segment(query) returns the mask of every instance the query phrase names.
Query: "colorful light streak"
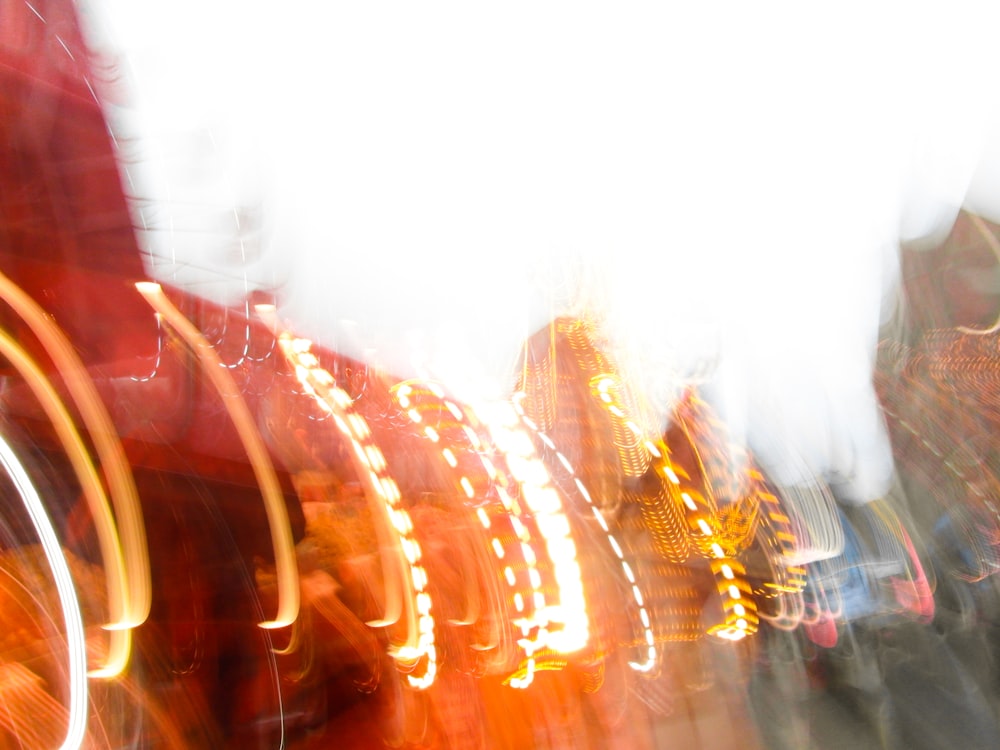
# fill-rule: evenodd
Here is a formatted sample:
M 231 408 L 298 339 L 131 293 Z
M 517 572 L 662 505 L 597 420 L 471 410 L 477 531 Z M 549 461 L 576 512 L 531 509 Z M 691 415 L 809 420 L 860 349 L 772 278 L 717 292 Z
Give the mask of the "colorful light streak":
M 706 510 L 704 501 L 700 493 L 682 484 L 681 479 L 667 457 L 664 449 L 653 455 L 662 462 L 660 468 L 670 490 L 670 496 L 679 497 L 681 507 L 691 530 L 692 546 L 709 558 L 722 604 L 725 619 L 724 623 L 710 628 L 708 632 L 728 640 L 739 640 L 756 631 L 758 622 L 756 604 L 752 598 L 750 588 L 746 582 L 744 567 L 728 553 L 721 542 L 717 519 L 710 525 L 705 518 L 714 518 Z
M 643 519 L 658 552 L 671 562 L 684 563 L 689 556 L 691 544 L 689 530 L 685 521 L 681 497 L 676 489 L 680 481 L 667 456 L 669 452 L 661 439 L 659 448 L 653 441 L 641 435 L 641 429 L 622 400 L 623 388 L 618 377 L 605 373 L 591 377 L 591 394 L 614 420 L 626 426 L 636 437 L 631 453 L 646 456 L 637 460 L 647 466 L 654 462 L 661 491 L 653 497 L 638 493 Z M 659 478 L 661 472 L 669 479 L 669 483 L 663 483 Z M 692 501 L 688 500 L 689 510 Z
M 526 513 L 513 491 L 509 492 L 502 482 L 497 485 L 498 494 L 519 542 L 530 586 L 530 613 L 520 592 L 515 592 L 514 604 L 518 614 L 513 622 L 523 636 L 517 641 L 526 656 L 522 665 L 506 682 L 512 687 L 523 689 L 531 685 L 538 670 L 561 668 L 562 661 L 539 660 L 536 655 L 549 649 L 558 653 L 567 653 L 584 647 L 590 636 L 579 569 L 571 539 L 566 539 L 569 524 L 559 509 L 559 497 L 549 483 L 547 472 L 535 453 L 529 436 L 522 426 L 521 417 L 512 403 L 482 403 L 472 408 L 487 429 L 490 439 L 520 490 L 518 494 L 528 507 Z M 530 518 L 546 546 L 546 551 L 555 570 L 560 603 L 554 606 L 547 601 L 529 526 Z M 511 564 L 503 564 L 503 574 L 509 586 L 514 587 L 517 580 Z M 491 465 L 487 465 L 490 476 L 496 479 L 502 475 Z M 556 635 L 549 630 L 552 624 L 562 627 L 563 635 Z M 484 513 L 479 517 L 487 529 L 488 518 Z
M 467 505 L 475 508 L 475 514 L 484 531 L 488 533 L 492 522 L 489 515 L 483 506 L 489 487 L 482 487 L 484 476 L 488 484 L 504 481 L 497 473 L 494 465 L 485 454 L 483 442 L 470 423 L 465 411 L 445 396 L 443 389 L 434 382 L 422 384 L 412 381 L 398 384 L 389 389 L 397 404 L 404 410 L 412 425 L 419 430 L 424 438 L 437 447 L 437 452 L 448 466 Z M 479 617 L 478 587 L 472 586 L 475 604 L 470 601 L 466 615 L 454 624 L 472 625 Z M 483 471 L 475 484 L 469 472 L 459 466 L 460 460 L 472 455 L 478 468 Z M 488 545 L 498 560 L 502 560 L 507 552 L 499 538 L 491 535 Z M 483 651 L 492 650 L 501 644 L 501 634 L 497 632 L 491 636 L 492 645 L 481 644 L 477 649 Z M 432 415 L 432 406 L 423 399 L 416 402 L 410 398 L 418 393 L 430 398 L 436 406 Z M 444 412 L 448 414 L 447 423 L 442 419 Z M 433 419 L 436 427 L 427 422 Z
M 728 438 L 726 426 L 717 418 L 713 410 L 689 388 L 674 409 L 674 421 L 688 447 L 696 471 L 700 481 L 697 487 L 685 482 L 681 490 L 681 498 L 689 512 L 689 522 L 693 522 L 700 533 L 691 537 L 696 544 L 700 544 L 703 556 L 715 556 L 711 544 L 720 543 L 728 556 L 735 556 L 749 545 L 755 533 L 759 509 L 757 486 L 751 475 L 754 470 L 746 451 Z M 711 526 L 711 535 L 706 530 L 706 526 Z M 688 479 L 688 471 L 683 474 Z
M 0 355 L 6 357 L 22 376 L 51 422 L 72 466 L 93 518 L 104 565 L 107 582 L 110 622 L 103 627 L 109 631 L 110 642 L 105 664 L 91 672 L 93 677 L 111 678 L 120 674 L 128 663 L 131 644 L 127 576 L 122 549 L 108 500 L 94 466 L 72 419 L 51 383 L 27 353 L 6 332 L 0 329 Z
M 43 503 L 26 470 L 4 437 L 0 434 L 0 462 L 11 479 L 29 514 L 44 551 L 54 578 L 65 624 L 68 651 L 69 673 L 69 700 L 68 723 L 65 738 L 60 746 L 60 750 L 76 750 L 81 747 L 86 735 L 88 707 L 87 660 L 85 635 L 80 605 L 68 565 L 51 522 Z
M 166 323 L 176 331 L 195 354 L 209 380 L 219 393 L 222 402 L 235 427 L 252 467 L 261 492 L 270 529 L 277 576 L 278 598 L 277 612 L 273 620 L 261 622 L 259 626 L 265 629 L 278 629 L 292 624 L 298 615 L 300 600 L 298 574 L 291 529 L 282 491 L 270 457 L 239 389 L 228 370 L 212 346 L 198 330 L 167 298 L 159 284 L 152 282 L 138 282 L 135 287 Z
M 756 470 L 756 477 L 751 477 L 757 484 L 760 503 L 760 524 L 765 525 L 777 525 L 795 537 L 792 543 L 781 543 L 777 557 L 786 565 L 801 567 L 809 563 L 838 556 L 843 552 L 845 541 L 837 503 L 829 486 L 808 467 L 796 448 L 780 441 L 765 429 L 758 429 L 756 442 L 762 454 L 768 455 L 768 479 L 764 480 L 762 473 Z M 767 535 L 758 532 L 757 538 L 767 543 L 771 541 Z M 776 476 L 782 478 L 777 483 L 772 483 Z M 768 488 L 773 486 L 778 492 L 771 492 Z
M 754 590 L 757 594 L 765 596 L 799 595 L 806 585 L 806 569 L 798 563 L 797 539 L 789 517 L 782 509 L 779 498 L 767 489 L 764 478 L 757 469 L 750 469 L 750 478 L 754 485 L 763 511 L 760 517 L 761 526 L 757 535 L 769 552 L 768 559 L 772 564 L 773 580 L 765 581 L 760 590 Z
M 717 590 L 721 600 L 724 617 L 724 621 L 709 628 L 708 633 L 729 641 L 738 641 L 756 632 L 759 623 L 756 604 L 752 597 L 752 593 L 746 578 L 745 567 L 737 560 L 720 556 L 712 559 L 710 565 L 715 578 Z
M 67 338 L 40 306 L 25 292 L 0 272 L 0 296 L 26 322 L 56 366 L 94 444 L 114 506 L 127 574 L 128 597 L 125 601 L 124 620 L 128 627 L 136 627 L 145 621 L 148 616 L 152 597 L 149 558 L 142 513 L 132 473 L 111 418 L 98 393 L 93 381 Z

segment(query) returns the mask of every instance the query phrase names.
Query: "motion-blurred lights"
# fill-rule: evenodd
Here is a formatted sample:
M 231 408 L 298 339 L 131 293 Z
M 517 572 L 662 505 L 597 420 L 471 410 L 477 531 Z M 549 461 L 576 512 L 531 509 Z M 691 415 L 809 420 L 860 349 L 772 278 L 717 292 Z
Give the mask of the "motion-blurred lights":
M 384 626 L 393 624 L 402 617 L 405 627 L 404 642 L 392 648 L 391 654 L 400 663 L 422 665 L 421 672 L 407 674 L 408 684 L 419 689 L 429 688 L 435 680 L 438 668 L 431 597 L 427 592 L 428 576 L 422 561 L 422 550 L 414 536 L 412 519 L 401 503 L 401 493 L 395 481 L 387 472 L 387 463 L 364 418 L 354 410 L 350 395 L 337 386 L 332 374 L 322 368 L 317 357 L 311 351 L 312 342 L 279 330 L 272 308 L 258 307 L 257 311 L 274 331 L 283 354 L 293 369 L 300 384 L 322 410 L 330 414 L 341 435 L 351 446 L 359 479 L 365 488 L 382 550 L 383 570 L 386 597 L 384 618 L 373 625 Z
M 151 603 L 150 567 L 143 517 L 132 473 L 111 418 L 98 393 L 95 384 L 66 336 L 38 303 L 6 276 L 0 273 L 0 295 L 27 324 L 40 341 L 55 365 L 94 443 L 115 509 L 127 576 L 125 584 L 129 590 L 123 599 L 125 611 L 116 627 L 135 627 L 146 621 Z
M 91 672 L 91 676 L 111 679 L 119 675 L 128 663 L 131 646 L 131 629 L 134 624 L 129 618 L 132 613 L 130 602 L 129 571 L 125 564 L 115 521 L 99 477 L 85 445 L 69 413 L 52 384 L 28 353 L 5 331 L 0 328 L 0 352 L 19 372 L 51 422 L 74 472 L 92 517 L 104 565 L 111 622 L 104 626 L 109 632 L 109 645 L 105 663 Z
M 279 629 L 292 624 L 298 616 L 300 603 L 300 589 L 292 533 L 282 490 L 266 447 L 240 391 L 217 352 L 201 333 L 169 300 L 157 282 L 138 282 L 135 286 L 146 301 L 181 338 L 196 356 L 204 373 L 217 392 L 235 428 L 249 460 L 261 493 L 270 530 L 278 585 L 278 606 L 275 618 L 258 624 L 265 629 Z
M 53 575 L 65 623 L 69 664 L 69 707 L 67 733 L 59 750 L 76 750 L 82 746 L 86 732 L 88 709 L 87 660 L 85 637 L 80 605 L 70 571 L 62 549 L 44 505 L 24 467 L 4 437 L 0 433 L 0 462 L 15 486 L 36 530 Z

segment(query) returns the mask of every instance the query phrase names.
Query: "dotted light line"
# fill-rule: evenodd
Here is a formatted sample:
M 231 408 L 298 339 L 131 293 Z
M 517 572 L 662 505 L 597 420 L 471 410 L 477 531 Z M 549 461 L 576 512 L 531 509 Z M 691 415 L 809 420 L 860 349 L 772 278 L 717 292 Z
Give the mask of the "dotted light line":
M 607 374 L 600 374 L 591 379 L 591 394 L 597 398 L 612 417 L 612 428 L 614 443 L 618 452 L 623 472 L 628 476 L 635 477 L 642 476 L 648 468 L 651 460 L 651 453 L 645 445 L 645 435 L 632 415 L 632 410 L 624 406 L 621 392 L 622 388 L 618 378 Z
M 444 391 L 436 383 L 403 383 L 394 389 L 394 397 L 415 425 L 423 425 L 423 433 L 432 443 L 443 444 L 443 439 L 439 430 L 423 421 L 426 408 L 422 411 L 412 398 L 420 391 L 430 392 L 451 415 L 472 447 L 495 490 L 517 539 L 521 556 L 525 564 L 530 591 L 527 602 L 519 589 L 517 576 L 509 560 L 503 543 L 493 530 L 490 516 L 483 507 L 476 508 L 476 516 L 490 540 L 490 547 L 506 585 L 511 592 L 511 601 L 516 612 L 514 622 L 522 632 L 518 644 L 526 655 L 516 674 L 509 679 L 508 684 L 517 688 L 527 688 L 533 681 L 535 672 L 539 669 L 535 655 L 546 638 L 547 624 L 538 617 L 529 617 L 525 607 L 530 604 L 536 613 L 545 611 L 546 603 L 529 528 L 522 520 L 524 513 L 519 503 L 508 489 L 506 478 L 487 455 L 486 445 L 472 426 L 473 420 L 467 410 L 445 397 Z M 458 481 L 468 499 L 475 499 L 476 491 L 468 475 L 459 473 Z M 458 468 L 453 453 L 448 446 L 442 445 L 440 451 L 443 458 L 457 474 Z
M 604 533 L 607 541 L 618 561 L 628 585 L 637 609 L 643 635 L 642 640 L 644 644 L 641 660 L 627 662 L 631 669 L 641 672 L 650 672 L 658 662 L 651 619 L 645 603 L 645 599 L 633 569 L 626 559 L 622 548 L 609 526 L 603 514 L 593 501 L 592 497 L 570 462 L 546 433 L 537 428 L 529 418 L 522 416 L 522 421 L 534 431 L 549 450 L 553 452 L 557 459 L 571 477 L 579 494 L 584 498 L 593 516 Z
M 692 535 L 700 535 L 695 544 L 697 549 L 707 548 L 710 564 L 722 602 L 725 621 L 709 629 L 709 633 L 728 640 L 737 641 L 757 631 L 758 623 L 757 607 L 747 582 L 743 565 L 728 555 L 719 542 L 715 529 L 706 521 L 703 503 L 699 503 L 694 499 L 701 496 L 683 487 L 680 478 L 666 457 L 666 452 L 654 448 L 663 474 L 672 489 L 672 494 L 680 497 L 685 517 Z
M 805 601 L 802 593 L 807 583 L 807 572 L 804 566 L 785 563 L 794 559 L 796 551 L 796 538 L 791 529 L 791 520 L 783 511 L 777 497 L 766 489 L 762 475 L 754 469 L 750 475 L 758 488 L 757 492 L 763 512 L 761 519 L 762 527 L 768 532 L 766 538 L 768 544 L 773 548 L 777 548 L 777 553 L 772 561 L 773 580 L 764 582 L 754 593 L 777 602 L 777 611 L 772 614 L 759 613 L 760 617 L 779 629 L 793 630 L 801 623 L 805 614 Z
M 55 581 L 66 630 L 70 688 L 69 713 L 66 736 L 59 750 L 78 750 L 85 740 L 88 717 L 88 697 L 86 644 L 80 604 L 68 565 L 49 517 L 38 493 L 21 462 L 0 434 L 0 463 L 12 481 L 30 517 L 38 535 Z
M 772 545 L 778 549 L 779 564 L 784 568 L 783 582 L 764 582 L 765 594 L 800 593 L 806 585 L 806 571 L 803 566 L 791 564 L 783 566 L 781 558 L 788 560 L 796 558 L 797 538 L 793 532 L 791 520 L 782 510 L 779 499 L 765 488 L 764 477 L 756 470 L 751 470 L 750 475 L 752 480 L 757 487 L 756 493 L 765 511 L 766 522 L 772 532 L 768 538 Z
M 665 498 L 660 497 L 642 501 L 641 510 L 647 528 L 651 533 L 658 551 L 674 562 L 681 563 L 687 559 L 690 551 L 689 532 L 685 527 L 683 516 L 678 502 L 681 498 L 674 491 Z M 617 377 L 607 374 L 593 377 L 591 392 L 613 419 L 623 424 L 637 439 L 633 451 L 646 455 L 645 466 L 656 460 L 658 469 L 676 478 L 674 471 L 668 459 L 665 445 L 662 451 L 650 440 L 644 436 L 641 428 L 629 415 L 619 396 L 622 387 Z M 673 484 L 667 484 L 667 489 L 673 489 Z
M 589 639 L 589 621 L 583 587 L 582 575 L 568 517 L 563 510 L 559 493 L 552 483 L 547 469 L 535 449 L 528 430 L 534 433 L 533 424 L 525 415 L 521 404 L 526 394 L 516 393 L 510 404 L 499 410 L 491 424 L 491 431 L 499 447 L 506 457 L 508 468 L 521 487 L 522 495 L 545 542 L 546 551 L 552 566 L 558 593 L 558 605 L 548 605 L 545 610 L 547 625 L 557 623 L 562 625 L 558 630 L 547 629 L 543 645 L 559 653 L 570 653 L 585 648 Z
M 312 342 L 281 332 L 277 341 L 284 355 L 293 368 L 298 382 L 324 412 L 330 415 L 337 429 L 350 444 L 354 463 L 369 497 L 375 499 L 375 516 L 388 522 L 376 525 L 378 530 L 395 540 L 394 548 L 403 555 L 403 560 L 385 560 L 387 581 L 393 572 L 399 572 L 409 592 L 403 603 L 407 637 L 403 645 L 392 649 L 392 656 L 404 663 L 425 662 L 422 674 L 407 674 L 407 681 L 413 687 L 421 689 L 431 686 L 436 678 L 437 660 L 431 598 L 427 590 L 428 578 L 422 563 L 422 550 L 413 535 L 413 524 L 409 514 L 401 504 L 401 493 L 394 479 L 388 474 L 387 463 L 364 418 L 354 410 L 353 401 L 347 393 L 336 385 L 332 375 L 320 366 L 318 358 L 310 351 Z M 399 617 L 387 615 L 386 620 L 375 624 L 391 624 Z

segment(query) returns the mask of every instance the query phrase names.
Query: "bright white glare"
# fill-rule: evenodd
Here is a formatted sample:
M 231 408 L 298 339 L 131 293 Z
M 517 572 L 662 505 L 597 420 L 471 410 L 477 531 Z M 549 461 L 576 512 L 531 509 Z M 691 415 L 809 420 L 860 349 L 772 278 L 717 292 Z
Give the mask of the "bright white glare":
M 470 401 L 503 393 L 521 340 L 559 313 L 595 308 L 642 394 L 665 416 L 671 382 L 706 363 L 717 366 L 721 404 L 737 435 L 765 415 L 778 421 L 780 438 L 799 447 L 809 467 L 833 478 L 845 498 L 862 501 L 883 493 L 891 476 L 891 457 L 870 384 L 871 357 L 895 280 L 898 243 L 944 235 L 973 183 L 986 185 L 996 172 L 982 170 L 983 145 L 996 118 L 991 91 L 994 3 L 964 2 L 535 4 L 410 3 L 387 8 L 364 4 L 90 0 L 92 36 L 124 54 L 131 106 L 109 106 L 109 118 L 134 156 L 130 177 L 151 205 L 141 204 L 151 276 L 231 304 L 255 286 L 279 285 L 279 314 L 319 344 L 372 360 L 401 377 L 434 375 Z M 233 208 L 257 208 L 263 224 L 249 228 Z M 977 211 L 996 205 L 977 194 Z
M 59 750 L 77 750 L 82 744 L 86 733 L 88 696 L 86 644 L 80 606 L 70 571 L 54 529 L 39 495 L 22 464 L 2 434 L 0 434 L 0 463 L 13 482 L 31 519 L 42 546 L 52 572 L 63 614 L 66 630 L 69 665 L 69 691 L 70 695 L 67 734 Z

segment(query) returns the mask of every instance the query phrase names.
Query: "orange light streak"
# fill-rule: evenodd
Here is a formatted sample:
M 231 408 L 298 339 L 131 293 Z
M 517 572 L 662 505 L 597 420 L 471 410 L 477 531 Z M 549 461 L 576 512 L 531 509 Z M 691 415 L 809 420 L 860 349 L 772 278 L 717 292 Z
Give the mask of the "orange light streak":
M 597 401 L 627 428 L 635 438 L 628 443 L 633 455 L 647 454 L 657 471 L 666 494 L 652 502 L 643 501 L 643 515 L 662 554 L 676 562 L 683 561 L 692 547 L 710 560 L 720 592 L 725 621 L 709 629 L 709 633 L 730 640 L 738 640 L 755 632 L 758 625 L 757 607 L 745 578 L 744 567 L 732 557 L 737 547 L 749 540 L 745 533 L 737 540 L 726 534 L 714 504 L 688 483 L 688 474 L 672 463 L 667 445 L 662 439 L 655 441 L 645 439 L 619 399 L 621 388 L 616 378 L 602 374 L 592 379 L 592 393 Z M 710 478 L 686 425 L 682 424 L 684 437 L 690 442 L 707 490 L 711 494 Z
M 108 603 L 111 622 L 104 626 L 110 633 L 109 651 L 103 666 L 92 671 L 91 677 L 111 678 L 120 674 L 128 663 L 131 644 L 128 598 L 127 573 L 116 527 L 108 500 L 94 466 L 66 408 L 50 382 L 27 353 L 6 332 L 0 329 L 0 355 L 6 357 L 22 376 L 52 423 L 69 459 L 93 518 L 107 578 Z
M 278 597 L 277 612 L 273 620 L 259 623 L 259 628 L 274 629 L 285 627 L 294 622 L 299 613 L 300 597 L 298 574 L 291 528 L 279 482 L 265 445 L 255 425 L 254 420 L 232 376 L 212 346 L 201 333 L 167 298 L 159 284 L 152 282 L 139 282 L 135 286 L 147 302 L 181 337 L 198 358 L 204 372 L 217 391 L 236 429 L 251 465 L 263 498 L 274 550 Z
M 756 487 L 761 509 L 758 537 L 768 554 L 773 573 L 772 580 L 766 580 L 754 593 L 775 601 L 777 610 L 774 614 L 759 613 L 761 618 L 782 629 L 790 630 L 798 625 L 805 613 L 805 606 L 802 595 L 807 582 L 806 568 L 796 562 L 800 559 L 797 547 L 797 537 L 792 532 L 791 519 L 783 512 L 779 499 L 767 489 L 763 476 L 756 470 L 751 470 L 751 479 Z
M 625 407 L 626 394 L 618 377 L 602 373 L 591 378 L 590 384 L 591 394 L 599 400 L 607 411 L 612 415 L 612 427 L 613 439 L 619 456 L 620 464 L 626 476 L 638 477 L 646 472 L 652 457 L 645 444 L 643 432 L 631 415 L 632 409 Z
M 0 296 L 29 326 L 58 370 L 92 440 L 105 476 L 115 511 L 127 573 L 126 583 L 128 590 L 125 619 L 129 627 L 136 627 L 147 619 L 151 602 L 151 583 L 148 550 L 142 513 L 132 473 L 111 418 L 100 397 L 92 379 L 65 335 L 38 304 L 8 277 L 0 272 Z
M 660 483 L 664 491 L 655 497 L 641 497 L 641 511 L 646 526 L 653 538 L 654 545 L 659 553 L 672 562 L 682 563 L 687 560 L 691 549 L 690 530 L 685 521 L 685 507 L 690 511 L 699 509 L 689 495 L 680 491 L 681 481 L 669 459 L 669 451 L 661 438 L 655 442 L 644 437 L 640 432 L 639 426 L 626 409 L 623 399 L 625 388 L 618 377 L 604 373 L 591 378 L 591 396 L 611 415 L 616 424 L 620 423 L 633 433 L 634 441 L 630 439 L 628 452 L 619 451 L 621 463 L 628 460 L 635 468 L 652 466 L 669 481 Z
M 681 498 L 678 505 L 683 508 L 692 534 L 701 537 L 691 545 L 710 558 L 710 562 L 722 603 L 724 622 L 708 629 L 709 634 L 728 640 L 737 641 L 756 632 L 759 623 L 756 603 L 752 597 L 749 585 L 745 580 L 745 569 L 741 563 L 729 556 L 720 542 L 720 537 L 717 523 L 711 525 L 705 520 L 712 517 L 704 501 L 697 502 L 691 493 L 701 500 L 701 494 L 684 486 L 678 472 L 670 465 L 665 445 L 660 449 L 654 449 L 654 456 L 662 462 L 659 467 L 672 496 Z

